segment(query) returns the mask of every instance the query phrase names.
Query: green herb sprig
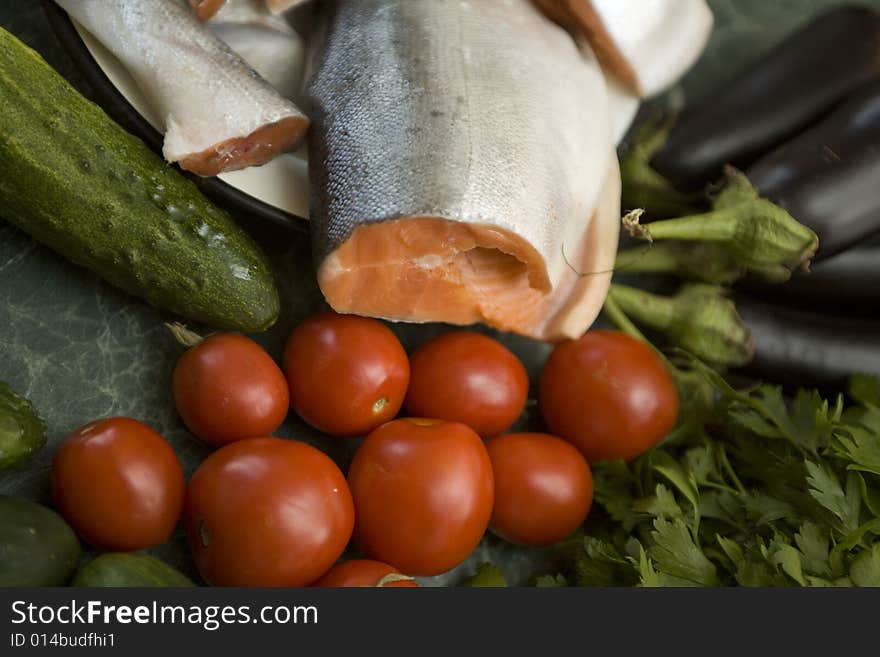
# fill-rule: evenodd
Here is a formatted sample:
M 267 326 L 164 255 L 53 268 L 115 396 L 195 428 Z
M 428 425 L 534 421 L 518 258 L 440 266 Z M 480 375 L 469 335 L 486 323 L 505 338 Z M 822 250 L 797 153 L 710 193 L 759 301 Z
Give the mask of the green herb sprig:
M 788 400 L 778 386 L 764 385 L 736 392 L 714 371 L 690 358 L 677 365 L 713 387 L 717 396 L 712 414 L 673 433 L 664 444 L 632 463 L 612 462 L 594 464 L 596 510 L 583 531 L 564 546 L 571 560 L 568 572 L 541 576 L 537 582 L 591 586 L 880 586 L 880 381 L 861 375 L 851 379 L 845 404 L 843 395 L 830 402 L 814 391 L 801 391 Z

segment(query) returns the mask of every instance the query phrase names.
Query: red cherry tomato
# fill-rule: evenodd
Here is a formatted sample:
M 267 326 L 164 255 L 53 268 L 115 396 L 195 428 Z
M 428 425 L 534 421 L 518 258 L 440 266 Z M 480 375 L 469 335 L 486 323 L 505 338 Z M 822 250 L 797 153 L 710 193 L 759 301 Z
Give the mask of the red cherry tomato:
M 290 334 L 284 353 L 284 368 L 289 385 L 291 406 L 310 425 L 326 433 L 337 436 L 361 436 L 395 417 L 403 402 L 410 377 L 409 364 L 405 351 L 395 335 L 379 321 L 355 316 L 324 313 L 307 319 Z
M 345 478 L 334 462 L 320 451 L 302 442 L 272 438 L 257 438 L 239 441 L 223 447 L 208 457 L 194 473 L 187 492 L 185 516 L 189 544 L 199 571 L 208 582 L 222 586 L 307 586 L 328 570 L 343 552 L 351 536 L 354 519 L 352 500 Z
M 212 445 L 222 445 L 241 439 L 269 435 L 277 429 L 285 419 L 289 406 L 287 383 L 281 370 L 267 353 L 255 342 L 241 335 L 228 333 L 210 336 L 184 353 L 178 361 L 173 374 L 174 395 L 178 411 L 187 427 L 196 435 Z
M 630 460 L 649 450 L 661 441 L 674 426 L 678 412 L 678 398 L 675 384 L 665 363 L 648 345 L 623 333 L 611 331 L 590 331 L 579 340 L 565 342 L 556 346 L 543 370 L 540 386 L 540 404 L 543 415 L 551 431 L 576 445 L 588 460 L 617 459 Z
M 393 578 L 383 581 L 390 575 L 400 575 L 399 571 L 387 564 L 381 562 L 365 559 L 356 559 L 339 563 L 319 579 L 314 585 L 320 587 L 375 587 L 380 585 L 385 588 L 400 587 L 418 587 L 417 583 L 411 578 L 401 579 Z
M 523 433 L 496 437 L 486 444 L 492 464 L 495 482 L 495 499 L 491 527 L 494 532 L 512 542 L 527 545 L 550 545 L 567 537 L 583 524 L 592 504 L 593 486 L 591 471 L 585 459 L 573 445 L 559 438 L 545 434 Z
M 185 481 L 180 464 L 171 446 L 158 434 L 145 424 L 129 418 L 115 417 L 93 422 L 73 432 L 57 450 L 51 469 L 51 487 L 55 506 L 72 527 L 87 543 L 102 549 L 118 551 L 138 550 L 161 544 L 167 541 L 178 521 L 184 501 Z
M 408 412 L 414 416 L 434 418 L 465 423 L 485 438 L 504 432 L 514 424 L 522 412 L 527 398 L 529 382 L 525 367 L 505 346 L 490 337 L 469 331 L 459 331 L 445 334 L 429 341 L 414 352 L 410 360 L 411 372 L 410 388 L 405 402 Z
M 484 445 L 477 434 L 463 424 L 430 420 L 400 419 L 381 426 L 369 435 L 356 453 L 349 471 L 349 479 L 356 510 L 355 539 L 368 556 L 392 565 L 411 575 L 435 575 L 449 570 L 464 560 L 478 544 L 488 525 L 492 510 L 493 484 L 491 464 Z

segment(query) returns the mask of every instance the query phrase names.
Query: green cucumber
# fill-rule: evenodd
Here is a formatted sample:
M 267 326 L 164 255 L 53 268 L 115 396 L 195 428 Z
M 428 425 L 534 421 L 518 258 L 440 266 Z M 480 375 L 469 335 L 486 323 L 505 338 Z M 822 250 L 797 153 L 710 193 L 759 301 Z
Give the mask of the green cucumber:
M 25 500 L 0 495 L 0 586 L 5 587 L 61 586 L 67 583 L 77 566 L 81 553 L 81 546 L 74 532 L 57 513 L 41 505 Z
M 85 99 L 35 52 L 0 27 L 0 211 L 6 219 L 73 262 L 93 270 L 109 282 L 163 309 L 216 328 L 252 332 L 266 329 L 276 321 L 279 311 L 279 293 L 266 256 L 230 216 L 203 196 L 193 183 L 111 120 L 98 106 Z
M 0 470 L 19 465 L 31 457 L 46 444 L 46 428 L 31 402 L 19 395 L 7 384 L 0 380 Z
M 164 562 L 150 555 L 134 553 L 107 553 L 99 556 L 87 564 L 77 573 L 72 582 L 72 586 L 83 587 L 191 587 L 195 585 L 189 578 Z

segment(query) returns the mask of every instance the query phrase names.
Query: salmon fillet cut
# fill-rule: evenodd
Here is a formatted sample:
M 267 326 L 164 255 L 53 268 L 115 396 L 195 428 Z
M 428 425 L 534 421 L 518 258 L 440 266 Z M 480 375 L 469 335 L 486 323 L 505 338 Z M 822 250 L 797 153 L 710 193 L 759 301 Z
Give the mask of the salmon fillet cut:
M 607 292 L 616 253 L 620 219 L 620 182 L 607 111 L 607 89 L 599 63 L 527 0 L 326 0 L 316 5 L 324 10 L 325 33 L 308 93 L 314 129 L 309 141 L 313 241 L 320 288 L 335 311 L 409 322 L 485 323 L 500 329 L 548 341 L 580 336 L 596 318 Z
M 704 49 L 713 26 L 713 16 L 705 0 L 534 0 L 550 17 L 573 32 L 586 37 L 604 68 L 626 85 L 637 96 L 650 97 L 668 89 L 692 66 Z
M 611 167 L 597 206 L 582 240 L 567 255 L 571 266 L 553 287 L 539 253 L 520 237 L 489 224 L 469 224 L 436 217 L 415 217 L 359 226 L 348 241 L 324 260 L 319 270 L 319 284 L 332 308 L 355 314 L 409 322 L 440 321 L 453 324 L 466 325 L 481 322 L 502 330 L 552 342 L 581 336 L 594 321 L 603 304 L 611 281 L 620 223 L 620 177 L 616 162 Z

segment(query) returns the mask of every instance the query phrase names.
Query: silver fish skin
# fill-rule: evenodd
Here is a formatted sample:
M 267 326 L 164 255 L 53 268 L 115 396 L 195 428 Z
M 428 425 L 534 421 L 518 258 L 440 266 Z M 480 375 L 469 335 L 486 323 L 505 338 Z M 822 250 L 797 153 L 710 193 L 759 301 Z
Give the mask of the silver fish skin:
M 403 321 L 481 322 L 534 337 L 553 339 L 572 336 L 586 329 L 599 311 L 611 274 L 593 275 L 594 285 L 573 284 L 572 273 L 582 262 L 612 266 L 618 235 L 614 193 L 604 194 L 601 212 L 596 209 L 604 189 L 618 180 L 608 112 L 606 83 L 597 62 L 527 0 L 326 0 L 316 5 L 325 11 L 325 35 L 314 58 L 316 67 L 306 92 L 314 127 L 309 140 L 313 242 L 319 282 L 330 305 L 337 310 Z M 436 255 L 419 246 L 406 251 L 419 235 L 388 232 L 387 240 L 399 239 L 401 248 L 359 265 L 351 259 L 375 251 L 386 236 L 369 228 L 410 219 L 443 233 L 441 241 L 461 243 L 472 238 L 450 233 L 434 219 L 481 233 L 474 243 Z M 547 328 L 588 297 L 592 300 L 573 322 L 549 336 Z M 515 286 L 523 292 L 508 299 L 534 307 L 519 310 L 502 307 L 501 300 Z M 483 297 L 471 310 L 459 307 L 474 295 Z M 590 234 L 591 223 L 599 215 L 604 225 Z M 373 284 L 391 287 L 382 295 L 369 287 Z M 587 243 L 588 234 L 601 235 L 601 243 Z M 400 269 L 396 275 L 379 275 L 390 268 Z M 515 277 L 518 265 L 526 269 L 524 276 Z M 343 276 L 345 291 L 334 289 Z M 493 282 L 510 275 L 503 287 Z
M 202 175 L 214 175 L 220 172 L 261 164 L 301 141 L 308 127 L 308 119 L 292 102 L 284 98 L 202 23 L 184 0 L 55 0 L 73 18 L 90 32 L 122 62 L 164 121 L 165 135 L 163 153 L 167 160 Z

